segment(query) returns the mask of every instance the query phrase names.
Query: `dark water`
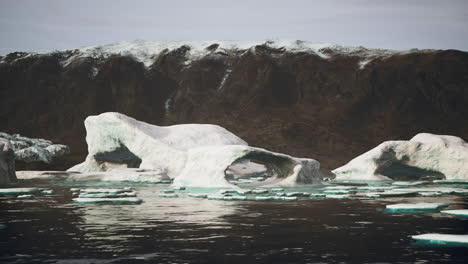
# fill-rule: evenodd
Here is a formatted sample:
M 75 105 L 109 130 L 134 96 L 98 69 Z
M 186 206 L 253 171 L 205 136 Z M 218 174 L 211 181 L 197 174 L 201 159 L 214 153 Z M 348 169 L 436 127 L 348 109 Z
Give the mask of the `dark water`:
M 468 208 L 468 197 L 448 195 L 437 197 L 333 200 L 307 198 L 297 201 L 222 201 L 188 198 L 158 198 L 159 190 L 168 186 L 135 186 L 134 188 L 145 202 L 138 205 L 78 205 L 71 202 L 72 198 L 69 187 L 47 186 L 57 191 L 52 195 L 40 195 L 32 200 L 15 200 L 8 196 L 0 197 L 0 224 L 6 225 L 0 231 L 0 263 L 7 263 L 468 263 L 468 247 L 432 247 L 415 245 L 409 236 L 424 233 L 443 233 L 468 234 L 468 220 L 435 213 L 418 213 L 390 214 L 383 211 L 386 204 L 405 202 L 451 202 L 451 208 Z

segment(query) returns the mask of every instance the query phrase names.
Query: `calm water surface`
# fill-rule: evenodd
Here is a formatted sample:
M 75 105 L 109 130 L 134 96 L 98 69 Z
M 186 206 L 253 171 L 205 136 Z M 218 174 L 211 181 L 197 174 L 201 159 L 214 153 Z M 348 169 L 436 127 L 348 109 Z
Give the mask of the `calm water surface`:
M 448 195 L 437 197 L 430 197 L 333 200 L 308 197 L 298 201 L 220 201 L 183 197 L 177 198 L 158 198 L 159 191 L 169 187 L 160 185 L 148 186 L 133 186 L 144 203 L 137 205 L 80 205 L 72 203 L 70 187 L 30 182 L 22 184 L 37 187 L 47 187 L 55 190 L 54 195 L 38 195 L 34 200 L 16 200 L 6 196 L 0 197 L 0 240 L 0 263 L 236 263 L 468 263 L 468 247 L 431 247 L 414 245 L 410 236 L 425 233 L 443 233 L 468 234 L 468 220 L 435 213 L 418 213 L 390 214 L 383 211 L 386 204 L 406 202 L 450 202 L 452 208 L 468 208 L 468 197 Z

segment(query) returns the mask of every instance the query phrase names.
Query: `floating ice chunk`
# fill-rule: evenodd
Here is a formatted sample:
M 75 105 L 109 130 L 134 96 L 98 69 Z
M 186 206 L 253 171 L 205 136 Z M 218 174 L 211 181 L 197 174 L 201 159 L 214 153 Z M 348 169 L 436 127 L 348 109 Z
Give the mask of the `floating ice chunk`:
M 409 203 L 405 204 L 401 203 L 403 204 L 396 204 L 388 205 L 386 206 L 386 210 L 390 212 L 405 212 L 424 211 L 432 211 L 445 207 L 449 206 L 449 204 L 443 203 Z
M 161 190 L 160 192 L 164 194 L 170 194 L 175 192 L 176 191 L 172 190 L 166 189 L 168 190 Z
M 446 214 L 454 215 L 457 216 L 468 217 L 468 209 L 458 209 L 456 210 L 447 210 L 441 211 L 441 213 Z
M 399 189 L 395 189 L 392 191 L 399 192 L 439 192 L 445 194 L 468 194 L 468 189 L 460 188 L 439 187 L 438 187 L 431 187 L 427 188 L 409 188 Z
M 39 188 L 1 188 L 0 191 L 0 195 L 5 195 L 12 194 L 19 195 L 24 194 L 28 194 L 40 192 L 41 189 Z
M 328 194 L 322 193 L 311 193 L 310 192 L 309 197 L 320 197 L 318 198 L 323 197 L 324 197 Z
M 324 193 L 329 194 L 348 194 L 351 193 L 347 190 L 325 190 Z
M 409 182 L 403 181 L 399 181 L 397 182 L 393 182 L 392 185 L 395 186 L 412 186 L 423 185 L 428 183 L 430 182 L 424 181 Z
M 449 180 L 434 180 L 433 183 L 442 184 L 468 184 L 468 179 L 453 179 Z
M 296 196 L 294 197 L 300 196 L 304 196 L 304 193 L 302 192 L 289 192 L 285 194 L 285 196 L 290 197 Z
M 231 189 L 233 190 L 227 189 L 224 189 L 220 190 L 216 193 L 221 194 L 232 194 L 237 193 L 237 190 Z
M 379 195 L 382 193 L 366 193 L 365 196 L 371 198 L 378 198 L 382 197 Z
M 177 198 L 178 196 L 177 194 L 173 193 L 163 193 L 159 195 L 159 197 L 164 198 Z
M 52 190 L 48 189 L 46 190 L 42 190 L 41 193 L 44 194 L 52 194 L 55 192 Z
M 276 196 L 272 196 L 274 200 L 287 201 L 294 201 L 298 200 L 298 197 L 292 197 Z
M 73 192 L 79 192 L 80 190 L 80 188 L 71 188 L 70 191 Z
M 237 192 L 237 193 L 242 195 L 247 194 L 253 193 L 252 192 L 252 190 L 248 189 L 240 189 L 235 191 Z
M 432 196 L 439 196 L 443 193 L 437 192 L 418 192 L 418 195 L 431 197 Z
M 24 195 L 19 195 L 15 198 L 20 199 L 32 199 L 36 197 L 34 195 L 26 194 Z
M 357 188 L 354 186 L 329 186 L 327 187 L 323 188 L 326 190 L 349 190 Z
M 135 197 L 137 196 L 136 192 L 125 192 L 123 193 L 85 193 L 79 194 L 79 198 L 110 198 L 129 197 Z
M 80 189 L 80 192 L 85 193 L 121 193 L 131 191 L 131 188 L 112 189 L 99 188 L 93 189 L 95 188 L 90 188 L 88 189 Z
M 188 196 L 194 198 L 207 198 L 208 195 L 207 194 L 193 193 L 189 193 Z
M 233 200 L 247 200 L 247 197 L 245 196 L 231 196 L 230 198 Z
M 464 246 L 468 246 L 468 235 L 462 235 L 444 234 L 430 233 L 428 234 L 417 235 L 411 236 L 414 240 L 437 244 L 453 244 L 451 243 L 459 244 Z
M 350 195 L 346 194 L 340 194 L 342 195 L 336 194 L 329 194 L 325 196 L 325 198 L 336 199 L 346 199 L 350 198 Z
M 126 198 L 74 198 L 73 201 L 77 203 L 83 204 L 94 203 L 108 203 L 127 204 L 137 204 L 142 203 L 141 199 L 129 197 L 124 197 Z
M 208 195 L 207 198 L 209 200 L 223 200 L 224 196 L 220 195 Z
M 271 192 L 282 192 L 285 190 L 282 188 L 273 188 L 272 187 Z

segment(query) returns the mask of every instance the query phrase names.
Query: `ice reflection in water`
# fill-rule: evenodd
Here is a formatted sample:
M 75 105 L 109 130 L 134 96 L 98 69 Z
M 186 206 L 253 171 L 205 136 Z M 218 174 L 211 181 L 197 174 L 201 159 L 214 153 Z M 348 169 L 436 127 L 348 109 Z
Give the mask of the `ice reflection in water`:
M 446 195 L 439 197 L 392 197 L 376 199 L 361 197 L 345 200 L 330 200 L 319 198 L 306 198 L 295 202 L 222 201 L 188 198 L 184 195 L 178 198 L 159 198 L 161 186 L 140 186 L 134 188 L 144 203 L 137 205 L 73 204 L 69 188 L 55 188 L 55 195 L 38 196 L 36 200 L 25 202 L 0 198 L 0 224 L 7 226 L 0 230 L 0 262 L 29 263 L 111 263 L 322 263 L 351 262 L 358 263 L 371 262 L 412 263 L 417 262 L 466 263 L 466 248 L 434 248 L 414 247 L 409 239 L 411 235 L 429 232 L 450 233 L 468 233 L 466 220 L 436 213 L 408 214 L 384 214 L 385 205 L 394 203 L 443 202 L 451 203 L 454 209 L 468 206 L 467 196 Z M 323 187 L 305 188 L 284 191 L 316 192 Z M 197 190 L 201 194 L 207 190 Z M 186 190 L 181 193 L 195 192 Z

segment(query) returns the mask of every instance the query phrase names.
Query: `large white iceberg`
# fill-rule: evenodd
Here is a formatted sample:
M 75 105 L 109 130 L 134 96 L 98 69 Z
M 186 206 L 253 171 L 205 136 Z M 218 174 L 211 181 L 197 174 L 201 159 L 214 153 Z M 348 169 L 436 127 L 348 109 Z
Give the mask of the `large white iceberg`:
M 412 178 L 415 180 L 422 179 L 428 176 L 436 178 L 455 179 L 468 179 L 468 144 L 459 137 L 422 133 L 417 135 L 408 141 L 386 141 L 375 148 L 359 156 L 352 160 L 347 164 L 334 170 L 333 172 L 338 180 L 378 180 L 405 179 Z
M 264 149 L 247 146 L 246 142 L 220 126 L 201 124 L 191 124 L 163 127 L 147 124 L 118 113 L 105 113 L 100 115 L 88 117 L 85 121 L 87 133 L 86 140 L 88 144 L 88 156 L 84 162 L 73 167 L 68 170 L 87 173 L 89 178 L 100 178 L 105 177 L 94 172 L 106 171 L 107 179 L 113 176 L 108 173 L 122 167 L 126 168 L 131 167 L 157 172 L 155 176 L 150 177 L 161 179 L 165 176 L 174 180 L 174 186 L 195 187 L 227 187 L 236 188 L 235 182 L 230 181 L 229 177 L 237 177 L 254 176 L 259 173 L 264 175 L 253 180 L 245 181 L 251 185 L 278 186 L 294 186 L 298 184 L 312 184 L 321 182 L 322 176 L 319 170 L 320 165 L 316 160 L 292 157 L 284 154 L 271 152 Z M 78 179 L 84 175 L 76 174 L 68 179 Z
M 216 125 L 202 124 L 186 124 L 163 127 L 145 123 L 119 113 L 111 112 L 89 117 L 84 121 L 87 133 L 86 139 L 88 146 L 88 155 L 84 162 L 69 169 L 69 171 L 88 172 L 106 171 L 115 168 L 128 167 L 160 170 L 164 170 L 170 178 L 179 174 L 185 163 L 188 150 L 199 146 L 234 145 L 248 145 L 245 141 L 221 127 Z

